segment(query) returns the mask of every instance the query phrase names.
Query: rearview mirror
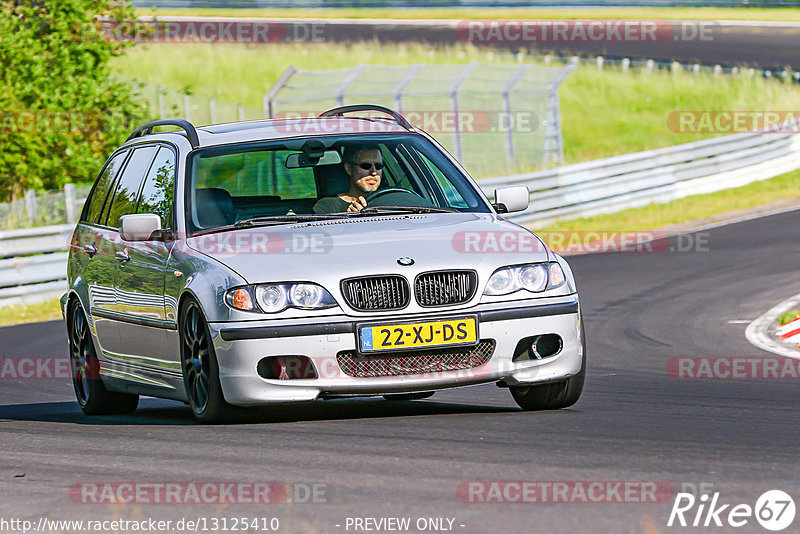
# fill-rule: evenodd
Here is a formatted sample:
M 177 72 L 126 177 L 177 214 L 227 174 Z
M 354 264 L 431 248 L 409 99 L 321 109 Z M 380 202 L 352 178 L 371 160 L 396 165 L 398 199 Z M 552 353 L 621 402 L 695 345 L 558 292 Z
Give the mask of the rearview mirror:
M 328 150 L 319 158 L 315 158 L 303 153 L 293 153 L 288 156 L 286 160 L 286 168 L 292 169 L 294 168 L 311 167 L 323 165 L 329 165 L 338 164 L 342 161 L 341 156 L 336 150 Z
M 530 194 L 526 185 L 517 185 L 515 186 L 509 186 L 496 189 L 494 193 L 495 200 L 494 207 L 501 213 L 509 213 L 523 211 L 528 208 L 530 199 Z
M 161 230 L 161 221 L 159 216 L 155 214 L 146 213 L 144 214 L 133 214 L 120 217 L 119 221 L 121 238 L 125 241 L 149 241 L 153 239 L 153 233 Z

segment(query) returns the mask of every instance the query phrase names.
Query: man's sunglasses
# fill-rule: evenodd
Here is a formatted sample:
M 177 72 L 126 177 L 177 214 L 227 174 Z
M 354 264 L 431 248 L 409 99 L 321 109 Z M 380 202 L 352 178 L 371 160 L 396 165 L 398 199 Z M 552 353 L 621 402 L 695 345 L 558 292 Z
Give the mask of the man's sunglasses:
M 374 167 L 378 172 L 384 168 L 384 164 L 379 162 L 377 163 L 366 162 L 362 162 L 360 163 L 355 163 L 360 169 L 365 170 L 370 170 Z

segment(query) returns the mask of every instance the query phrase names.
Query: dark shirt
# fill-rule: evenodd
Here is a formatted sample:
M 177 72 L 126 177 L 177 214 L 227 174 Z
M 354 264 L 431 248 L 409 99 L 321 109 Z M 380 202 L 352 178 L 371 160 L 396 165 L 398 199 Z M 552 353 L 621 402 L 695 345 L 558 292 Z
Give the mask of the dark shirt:
M 316 202 L 312 209 L 317 214 L 322 214 L 346 212 L 350 204 L 350 203 L 337 196 L 323 198 Z

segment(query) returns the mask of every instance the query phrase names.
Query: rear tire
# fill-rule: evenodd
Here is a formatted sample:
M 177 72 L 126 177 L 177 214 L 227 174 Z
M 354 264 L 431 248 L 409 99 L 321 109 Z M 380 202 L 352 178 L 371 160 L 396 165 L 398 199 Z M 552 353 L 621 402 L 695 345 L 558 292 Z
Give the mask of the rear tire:
M 100 377 L 100 363 L 97 357 L 88 322 L 79 301 L 75 298 L 70 305 L 67 317 L 71 375 L 77 400 L 83 412 L 88 415 L 129 414 L 134 412 L 138 405 L 139 395 L 133 394 L 111 392 L 106 389 Z
M 405 401 L 418 400 L 427 398 L 431 397 L 436 393 L 433 391 L 429 391 L 427 392 L 408 393 L 394 394 L 389 394 L 383 395 L 384 399 L 388 401 Z
M 536 386 L 513 386 L 509 387 L 512 395 L 517 404 L 524 410 L 528 411 L 561 409 L 571 406 L 577 402 L 581 395 L 585 380 L 586 368 L 586 349 L 584 324 L 581 324 L 581 333 L 582 357 L 581 370 L 575 375 L 565 380 Z
M 193 413 L 198 421 L 209 424 L 231 421 L 238 414 L 239 410 L 225 401 L 219 379 L 219 368 L 209 330 L 200 306 L 194 300 L 189 300 L 181 307 L 180 334 L 182 372 L 186 394 Z

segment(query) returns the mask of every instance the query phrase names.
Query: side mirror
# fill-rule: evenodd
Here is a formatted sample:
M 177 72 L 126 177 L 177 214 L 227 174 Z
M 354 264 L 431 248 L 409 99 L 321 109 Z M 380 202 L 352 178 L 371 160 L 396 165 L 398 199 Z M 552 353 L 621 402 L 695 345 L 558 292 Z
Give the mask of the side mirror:
M 121 238 L 125 241 L 149 241 L 153 239 L 153 233 L 161 230 L 161 220 L 157 214 L 134 214 L 122 216 L 119 220 Z
M 498 212 L 503 213 L 509 213 L 523 211 L 528 208 L 530 199 L 530 194 L 526 185 L 517 185 L 515 186 L 509 186 L 496 189 L 494 193 L 495 201 L 494 205 Z

